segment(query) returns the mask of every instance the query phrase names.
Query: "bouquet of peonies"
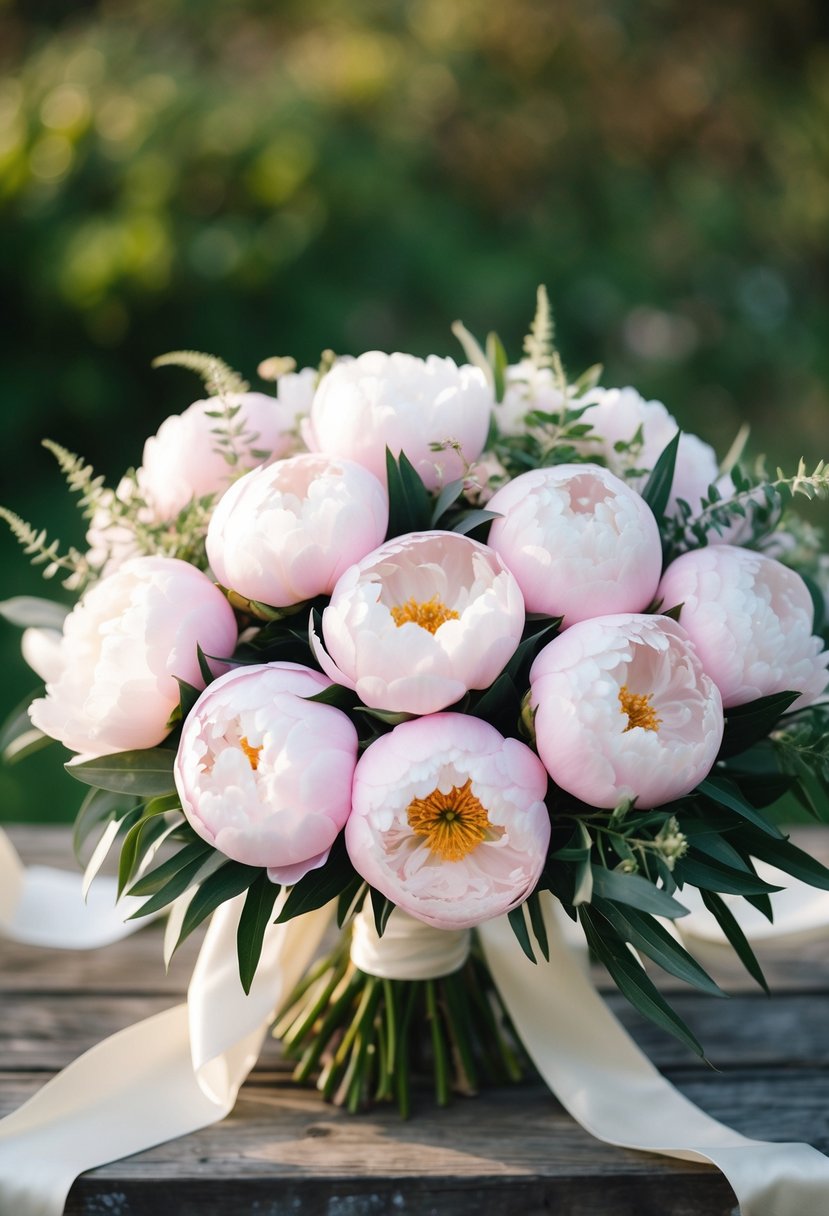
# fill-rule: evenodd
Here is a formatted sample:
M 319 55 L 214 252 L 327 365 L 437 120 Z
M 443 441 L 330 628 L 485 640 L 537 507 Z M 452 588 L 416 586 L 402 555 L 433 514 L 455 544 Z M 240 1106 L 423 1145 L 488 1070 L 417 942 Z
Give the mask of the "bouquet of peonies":
M 76 753 L 67 771 L 91 788 L 77 816 L 76 843 L 90 881 L 114 844 L 120 845 L 119 890 L 143 898 L 138 917 L 169 910 L 166 956 L 225 901 L 238 900 L 238 969 L 245 992 L 252 986 L 268 927 L 332 904 L 342 935 L 278 1010 L 275 1028 L 304 1078 L 353 1111 L 383 1099 L 409 1111 L 409 1073 L 428 1061 L 439 1100 L 521 1072 L 522 1052 L 471 929 L 504 915 L 528 958 L 547 956 L 550 905 L 580 924 L 591 951 L 637 1008 L 699 1051 L 695 1038 L 656 988 L 640 956 L 707 992 L 720 991 L 673 930 L 692 896 L 713 916 L 753 977 L 765 981 L 734 909 L 741 897 L 767 916 L 785 875 L 829 889 L 829 872 L 788 840 L 766 809 L 789 792 L 814 816 L 826 818 L 829 777 L 828 653 L 821 638 L 829 573 L 818 534 L 789 509 L 793 498 L 829 492 L 829 468 L 772 476 L 741 464 L 743 435 L 722 465 L 699 438 L 681 433 L 664 406 L 633 391 L 598 388 L 599 367 L 571 383 L 555 348 L 547 296 L 542 288 L 522 361 L 510 365 L 495 334 L 483 350 L 460 324 L 454 327 L 470 362 L 371 352 L 295 372 L 292 360 L 266 359 L 259 374 L 276 382 L 276 396 L 254 392 L 218 358 L 182 351 L 158 360 L 202 373 L 209 396 L 165 421 L 114 491 L 73 453 L 50 443 L 88 521 L 88 551 L 66 551 L 6 510 L 3 515 L 32 557 L 82 595 L 71 613 L 46 600 L 10 599 L 0 610 L 24 629 L 23 652 L 46 686 L 4 738 L 18 754 L 55 738 Z

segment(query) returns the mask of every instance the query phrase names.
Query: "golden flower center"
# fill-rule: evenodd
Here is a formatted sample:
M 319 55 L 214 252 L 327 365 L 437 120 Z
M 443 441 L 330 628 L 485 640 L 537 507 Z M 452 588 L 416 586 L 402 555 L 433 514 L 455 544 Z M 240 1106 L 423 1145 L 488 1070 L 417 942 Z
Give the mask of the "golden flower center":
M 436 789 L 425 798 L 412 801 L 407 809 L 408 822 L 415 834 L 424 837 L 429 848 L 442 859 L 448 861 L 459 861 L 476 848 L 478 844 L 492 834 L 493 827 L 488 818 L 487 810 L 472 792 L 470 777 L 462 787 L 454 787 L 447 794 Z
M 246 756 L 249 762 L 251 769 L 255 771 L 258 769 L 259 761 L 259 756 L 262 750 L 262 746 L 255 747 L 250 744 L 246 736 L 242 736 L 239 741 L 239 745 Z
M 628 723 L 624 730 L 625 732 L 636 727 L 640 727 L 646 730 L 657 731 L 661 721 L 651 703 L 653 693 L 643 694 L 631 694 L 626 685 L 619 689 L 619 700 L 622 714 L 627 715 Z
M 396 625 L 400 627 L 406 623 L 412 622 L 434 634 L 446 621 L 459 619 L 458 612 L 448 607 L 435 595 L 431 599 L 421 602 L 411 598 L 401 605 L 392 606 L 390 610 Z

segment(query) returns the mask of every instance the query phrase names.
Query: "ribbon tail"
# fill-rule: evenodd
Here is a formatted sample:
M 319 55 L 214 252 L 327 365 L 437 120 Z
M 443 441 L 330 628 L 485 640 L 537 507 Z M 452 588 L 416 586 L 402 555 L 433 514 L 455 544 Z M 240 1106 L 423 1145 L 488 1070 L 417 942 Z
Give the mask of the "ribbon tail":
M 263 949 L 263 963 L 249 997 L 243 993 L 236 968 L 236 931 L 244 896 L 222 906 L 212 920 L 188 991 L 188 1001 L 111 1036 L 75 1060 L 14 1113 L 0 1121 L 0 1211 L 20 1216 L 61 1216 L 70 1187 L 79 1173 L 200 1129 L 223 1119 L 233 1107 L 240 1087 L 258 1057 L 274 1007 L 292 987 L 316 951 L 330 917 L 330 909 L 322 909 L 282 925 L 269 925 Z
M 715 1164 L 727 1177 L 739 1200 L 742 1216 L 796 1216 L 825 1210 L 829 1202 L 829 1159 L 807 1144 L 763 1142 L 749 1139 L 708 1116 L 675 1089 L 645 1057 L 610 1011 L 563 939 L 554 912 L 553 898 L 542 898 L 551 958 L 532 964 L 518 948 L 506 917 L 482 924 L 478 930 L 489 969 L 520 1038 L 546 1083 L 568 1112 L 596 1138 L 617 1146 Z

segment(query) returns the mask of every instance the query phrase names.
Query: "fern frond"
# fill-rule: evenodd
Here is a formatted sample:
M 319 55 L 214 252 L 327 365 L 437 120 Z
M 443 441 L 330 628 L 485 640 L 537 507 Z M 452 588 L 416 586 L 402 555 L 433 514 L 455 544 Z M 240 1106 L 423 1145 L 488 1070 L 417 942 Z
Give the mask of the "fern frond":
M 171 352 L 159 356 L 152 361 L 152 367 L 178 366 L 194 372 L 200 376 L 210 396 L 223 397 L 229 394 L 247 392 L 250 385 L 234 370 L 219 357 L 201 352 L 184 350 Z
M 51 578 L 60 571 L 66 572 L 65 586 L 77 589 L 83 586 L 92 572 L 86 559 L 75 547 L 70 547 L 65 554 L 61 554 L 59 540 L 49 541 L 45 529 L 39 531 L 13 512 L 4 507 L 0 507 L 0 519 L 5 521 L 25 552 L 31 559 L 33 565 L 44 565 L 42 572 L 44 578 Z
M 546 286 L 542 284 L 537 288 L 536 309 L 529 331 L 524 340 L 523 349 L 528 359 L 536 370 L 548 369 L 552 371 L 556 384 L 560 391 L 566 395 L 568 386 L 567 377 L 555 341 L 555 325 Z
M 45 438 L 41 443 L 55 458 L 66 480 L 70 492 L 78 495 L 80 508 L 85 518 L 91 518 L 107 492 L 103 475 L 95 475 L 94 468 L 77 455 L 56 442 Z

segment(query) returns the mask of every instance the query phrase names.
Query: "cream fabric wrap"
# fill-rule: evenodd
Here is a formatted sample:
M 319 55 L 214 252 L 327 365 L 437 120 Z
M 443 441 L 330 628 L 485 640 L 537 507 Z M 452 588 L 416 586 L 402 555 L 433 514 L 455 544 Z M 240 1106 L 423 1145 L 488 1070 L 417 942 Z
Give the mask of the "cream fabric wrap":
M 267 930 L 261 964 L 249 996 L 245 996 L 238 980 L 235 940 L 242 896 L 214 914 L 189 986 L 187 1002 L 111 1036 L 69 1065 L 0 1125 L 0 1212 L 23 1216 L 61 1216 L 71 1183 L 80 1172 L 220 1121 L 232 1110 L 239 1088 L 255 1062 L 275 1007 L 302 974 L 318 947 L 332 911 L 326 908 Z M 627 1035 L 592 985 L 577 954 L 564 943 L 551 896 L 543 899 L 551 960 L 532 965 L 517 946 L 506 916 L 482 925 L 479 930 L 488 965 L 517 1030 L 543 1078 L 563 1105 L 589 1132 L 608 1143 L 718 1165 L 739 1198 L 741 1216 L 807 1216 L 829 1210 L 829 1159 L 805 1144 L 774 1144 L 747 1139 L 704 1114 L 663 1078 Z M 32 880 L 6 840 L 0 850 L 0 928 L 27 942 L 26 893 Z M 78 925 L 79 946 L 115 940 L 113 925 L 84 930 L 85 913 L 70 921 L 65 901 L 72 900 L 62 878 L 38 878 L 41 913 L 53 913 L 54 940 L 67 946 L 69 924 Z M 784 939 L 790 927 L 801 938 L 809 921 L 813 930 L 829 926 L 829 895 L 795 883 L 773 931 Z M 422 974 L 425 938 L 421 937 L 409 960 Z M 360 956 L 367 964 L 376 958 L 366 932 Z M 699 915 L 700 936 L 712 940 L 711 926 Z M 692 937 L 695 916 L 684 918 L 683 937 Z M 36 930 L 41 945 L 48 939 L 47 921 Z

